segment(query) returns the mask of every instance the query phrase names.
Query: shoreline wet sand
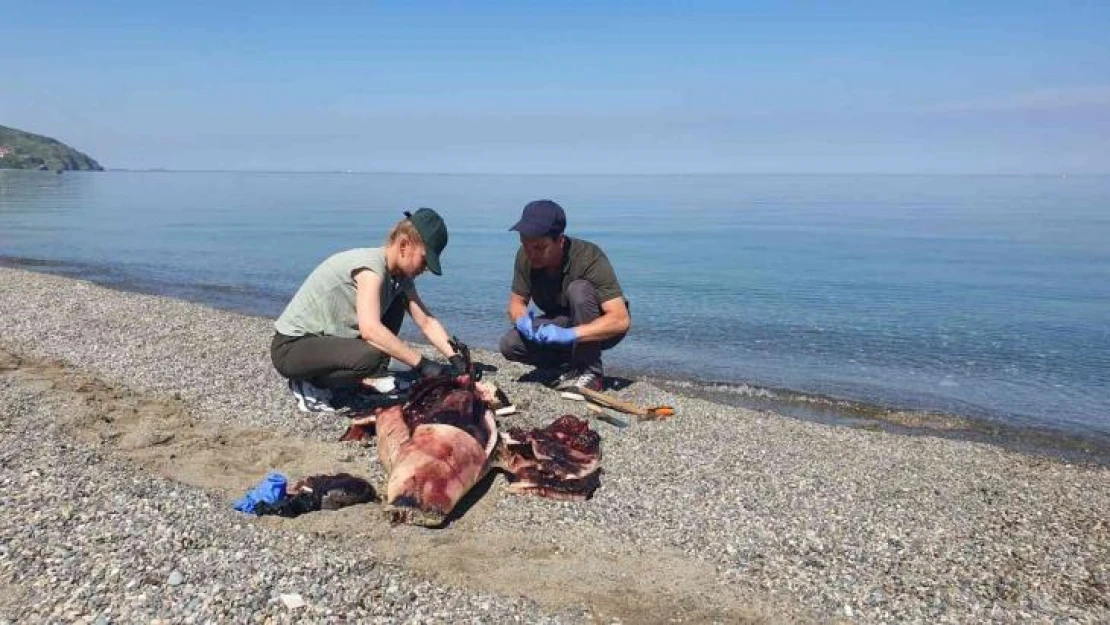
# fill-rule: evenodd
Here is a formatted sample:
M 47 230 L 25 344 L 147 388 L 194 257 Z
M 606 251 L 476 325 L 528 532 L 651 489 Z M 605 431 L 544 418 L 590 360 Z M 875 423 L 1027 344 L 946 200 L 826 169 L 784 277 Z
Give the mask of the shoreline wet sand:
M 679 394 L 697 397 L 725 405 L 759 411 L 766 411 L 820 423 L 882 430 L 909 435 L 934 435 L 999 445 L 1008 449 L 1058 458 L 1066 461 L 1110 465 L 1110 429 L 1089 423 L 1065 422 L 1027 415 L 1005 413 L 983 406 L 962 404 L 944 407 L 894 398 L 875 400 L 767 385 L 741 380 L 705 380 L 680 372 L 661 373 L 651 368 L 626 365 L 608 367 L 618 380 L 638 379 Z M 116 290 L 168 297 L 249 316 L 273 317 L 281 313 L 289 293 L 215 284 L 180 283 L 169 276 L 155 279 L 110 265 L 0 255 L 0 268 L 41 272 L 90 282 Z M 408 324 L 403 330 L 405 340 L 423 340 Z
M 267 357 L 272 322 L 175 300 L 116 291 L 61 277 L 0 268 L 0 481 L 8 495 L 0 516 L 0 620 L 244 620 L 357 620 L 385 622 L 507 622 L 967 621 L 971 620 L 1104 622 L 1110 615 L 1110 469 L 1021 454 L 983 443 L 833 426 L 722 405 L 637 381 L 619 392 L 628 399 L 676 406 L 677 418 L 618 429 L 598 421 L 604 451 L 602 486 L 589 503 L 562 503 L 503 494 L 504 478 L 487 479 L 467 509 L 444 530 L 389 525 L 372 504 L 292 519 L 254 519 L 232 511 L 229 503 L 272 468 L 299 475 L 346 470 L 377 480 L 382 476 L 370 449 L 335 441 L 346 425 L 342 417 L 299 414 Z M 540 425 L 582 407 L 534 384 L 518 382 L 525 369 L 482 351 L 477 359 L 498 369 L 488 374 L 523 411 L 504 425 Z M 308 604 L 294 611 L 282 606 L 281 593 L 299 593 Z
M 911 436 L 935 436 L 994 445 L 1010 450 L 1070 462 L 1110 467 L 1110 433 L 1088 429 L 1082 432 L 1034 424 L 1016 424 L 985 416 L 972 416 L 909 408 L 898 408 L 816 394 L 722 382 L 709 383 L 682 379 L 661 379 L 647 376 L 644 381 L 678 394 L 696 397 L 715 403 L 751 410 L 765 411 L 818 423 L 854 428 L 876 430 Z

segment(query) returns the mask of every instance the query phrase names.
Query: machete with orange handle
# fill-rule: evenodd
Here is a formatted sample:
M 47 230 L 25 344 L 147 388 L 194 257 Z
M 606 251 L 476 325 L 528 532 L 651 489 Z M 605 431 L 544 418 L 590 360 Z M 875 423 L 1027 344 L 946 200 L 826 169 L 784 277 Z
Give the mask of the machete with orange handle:
M 575 388 L 575 392 L 579 393 L 587 400 L 605 407 L 636 416 L 641 420 L 661 420 L 674 416 L 675 411 L 672 407 L 665 405 L 650 407 L 643 407 L 610 394 L 586 388 Z

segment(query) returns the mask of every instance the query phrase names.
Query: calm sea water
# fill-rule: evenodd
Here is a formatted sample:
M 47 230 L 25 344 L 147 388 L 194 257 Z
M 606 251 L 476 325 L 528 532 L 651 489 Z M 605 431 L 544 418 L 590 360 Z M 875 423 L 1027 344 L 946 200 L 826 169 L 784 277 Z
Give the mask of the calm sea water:
M 451 233 L 443 279 L 427 275 L 418 282 L 425 299 L 451 330 L 471 344 L 492 349 L 508 324 L 504 314 L 517 239 L 507 230 L 528 200 L 549 196 L 568 208 L 568 233 L 597 242 L 608 252 L 632 304 L 634 331 L 607 359 L 610 371 L 730 385 L 712 387 L 757 398 L 768 388 L 793 399 L 839 398 L 882 406 L 939 411 L 1030 427 L 1046 426 L 1097 438 L 1110 432 L 1110 177 L 714 176 L 487 176 L 348 174 L 120 172 L 63 174 L 0 171 L 0 256 L 14 264 L 276 317 L 306 274 L 329 253 L 351 247 L 377 245 L 402 209 L 431 205 L 444 215 Z

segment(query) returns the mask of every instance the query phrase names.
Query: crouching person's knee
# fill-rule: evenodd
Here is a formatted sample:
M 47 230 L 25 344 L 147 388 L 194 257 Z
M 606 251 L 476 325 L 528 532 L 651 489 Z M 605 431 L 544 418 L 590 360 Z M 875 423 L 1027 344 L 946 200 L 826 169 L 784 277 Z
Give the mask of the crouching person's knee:
M 505 359 L 512 361 L 519 362 L 525 357 L 525 351 L 522 338 L 514 328 L 502 336 L 499 345 L 500 352 Z
M 383 374 L 388 367 L 391 358 L 386 354 L 373 349 L 368 349 L 349 364 L 350 369 L 361 377 L 371 377 Z
M 572 305 L 576 303 L 592 303 L 596 304 L 598 298 L 596 289 L 592 283 L 584 279 L 577 279 L 568 284 L 566 290 L 566 294 L 569 301 Z

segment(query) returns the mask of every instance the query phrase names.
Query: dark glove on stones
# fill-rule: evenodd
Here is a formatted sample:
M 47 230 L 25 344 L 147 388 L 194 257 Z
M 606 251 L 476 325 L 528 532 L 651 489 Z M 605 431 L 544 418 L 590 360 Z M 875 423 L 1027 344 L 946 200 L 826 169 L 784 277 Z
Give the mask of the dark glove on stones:
M 452 355 L 449 360 L 450 364 L 454 369 L 456 374 L 462 374 L 467 373 L 465 360 L 461 354 Z
M 426 378 L 437 377 L 444 374 L 446 371 L 446 366 L 422 356 L 415 369 L 419 372 L 421 376 Z

